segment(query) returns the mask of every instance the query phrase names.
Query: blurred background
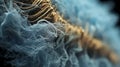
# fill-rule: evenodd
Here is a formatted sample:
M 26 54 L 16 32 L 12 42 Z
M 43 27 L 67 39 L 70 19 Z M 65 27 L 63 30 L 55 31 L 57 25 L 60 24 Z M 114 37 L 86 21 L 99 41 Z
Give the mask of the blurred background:
M 110 2 L 114 4 L 114 8 L 110 11 L 115 13 L 119 16 L 119 20 L 117 21 L 116 28 L 117 26 L 120 30 L 120 0 L 100 0 L 101 3 L 109 3 Z

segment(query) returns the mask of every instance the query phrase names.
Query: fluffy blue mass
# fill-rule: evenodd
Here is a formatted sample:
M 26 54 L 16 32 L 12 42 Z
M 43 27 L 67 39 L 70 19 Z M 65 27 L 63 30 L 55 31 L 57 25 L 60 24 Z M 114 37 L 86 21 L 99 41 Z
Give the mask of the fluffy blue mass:
M 5 51 L 2 53 L 0 53 L 0 57 L 8 59 L 10 59 L 6 61 L 6 64 L 11 64 L 11 66 L 20 67 L 118 67 L 120 66 L 115 66 L 110 63 L 106 58 L 100 58 L 98 59 L 90 58 L 86 51 L 82 52 L 83 48 L 78 48 L 75 46 L 68 48 L 70 44 L 76 45 L 76 43 L 70 43 L 71 40 L 75 38 L 76 37 L 69 36 L 67 42 L 66 39 L 67 35 L 62 30 L 58 29 L 63 27 L 62 26 L 61 24 L 54 23 L 54 24 L 48 21 L 43 19 L 39 20 L 36 24 L 32 25 L 28 22 L 27 17 L 24 16 L 20 14 L 20 12 L 19 7 L 14 8 L 12 0 L 6 0 L 5 4 L 4 0 L 0 0 L 0 50 L 1 50 Z M 118 34 L 118 30 L 114 27 L 115 23 L 117 20 L 118 16 L 109 12 L 111 5 L 107 5 L 101 4 L 96 0 L 52 0 L 52 3 L 56 5 L 58 7 L 56 7 L 65 18 L 71 21 L 71 24 L 78 25 L 84 28 L 85 29 L 87 23 L 89 27 L 89 33 L 95 37 L 102 40 L 102 41 L 108 43 L 119 55 L 120 51 L 120 46 L 119 42 L 120 38 Z

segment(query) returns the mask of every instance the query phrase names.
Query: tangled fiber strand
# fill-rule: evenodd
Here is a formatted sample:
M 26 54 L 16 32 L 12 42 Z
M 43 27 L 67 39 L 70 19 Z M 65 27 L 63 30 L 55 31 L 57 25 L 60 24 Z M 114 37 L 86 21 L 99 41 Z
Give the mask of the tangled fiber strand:
M 0 18 L 1 23 L 0 28 L 0 49 L 6 51 L 2 54 L 0 54 L 2 58 L 6 58 L 7 64 L 9 64 L 9 62 L 12 66 L 21 67 L 103 67 L 112 67 L 112 64 L 104 58 L 98 59 L 99 60 L 91 59 L 89 56 L 86 52 L 86 51 L 87 50 L 83 51 L 86 47 L 85 45 L 85 48 L 78 45 L 84 45 L 89 43 L 83 40 L 90 39 L 91 42 L 91 38 L 88 37 L 88 34 L 81 35 L 85 38 L 81 39 L 82 42 L 78 41 L 80 40 L 79 36 L 77 39 L 74 33 L 76 31 L 72 31 L 71 33 L 67 29 L 66 30 L 67 26 L 71 26 L 67 28 L 69 28 L 74 29 L 75 27 L 75 30 L 80 27 L 73 26 L 66 21 L 64 20 L 59 20 L 60 17 L 59 14 L 57 14 L 59 18 L 55 21 L 56 20 L 51 21 L 51 19 L 45 18 L 44 17 L 41 19 L 37 20 L 37 23 L 33 25 L 29 24 L 30 21 L 26 19 L 27 18 L 23 16 L 25 15 L 23 12 L 25 11 L 18 8 L 20 6 L 15 5 L 13 8 L 12 4 L 13 5 L 12 1 L 6 0 L 5 0 L 8 5 L 5 6 L 3 0 L 0 1 L 1 5 L 0 7 L 4 8 L 4 10 L 0 9 L 1 13 Z M 109 47 L 104 47 L 106 49 L 102 51 L 100 52 L 105 52 L 104 54 L 106 55 L 106 52 L 107 51 L 111 53 L 113 53 L 111 50 L 105 50 Z M 97 44 L 99 44 L 95 39 L 93 42 L 97 42 Z M 28 6 L 31 2 L 29 0 Z M 62 23 L 55 23 L 57 22 L 64 22 Z M 90 46 L 94 47 L 94 44 Z M 71 35 L 72 32 L 73 35 Z M 21 15 L 22 12 L 23 14 Z M 81 27 L 80 30 L 81 32 Z M 92 52 L 94 51 L 93 49 Z M 35 3 L 37 3 L 36 1 Z M 70 34 L 68 34 L 69 32 Z M 103 53 L 99 53 L 101 54 Z M 113 67 L 115 67 L 114 65 Z M 48 10 L 48 7 L 47 8 Z M 44 20 L 45 19 L 47 20 Z M 66 24 L 63 24 L 64 23 Z M 81 43 L 78 43 L 79 42 Z M 91 43 L 92 44 L 92 41 Z M 101 43 L 100 44 L 101 46 Z
M 118 59 L 116 55 L 115 56 L 114 52 L 111 51 L 107 46 L 103 45 L 103 43 L 96 39 L 92 38 L 81 28 L 70 24 L 60 16 L 58 12 L 54 9 L 50 0 L 34 0 L 31 4 L 30 6 L 22 6 L 25 5 L 24 1 L 22 5 L 21 3 L 23 1 L 19 2 L 16 2 L 14 3 L 21 4 L 21 5 L 19 5 L 23 7 L 19 7 L 28 14 L 28 21 L 29 19 L 31 23 L 35 23 L 39 20 L 41 19 L 45 19 L 52 22 L 56 23 L 57 22 L 63 24 L 63 26 L 65 29 L 65 33 L 69 35 L 70 34 L 77 35 L 78 37 L 75 42 L 80 42 L 81 44 L 79 45 L 83 47 L 81 48 L 87 48 L 87 49 L 92 51 L 92 52 L 96 51 L 96 54 L 100 54 L 99 55 L 107 57 L 110 61 L 114 63 L 117 62 L 117 58 Z M 27 9 L 27 13 L 26 11 Z M 35 5 L 37 6 L 34 6 Z M 30 10 L 31 9 L 33 10 Z

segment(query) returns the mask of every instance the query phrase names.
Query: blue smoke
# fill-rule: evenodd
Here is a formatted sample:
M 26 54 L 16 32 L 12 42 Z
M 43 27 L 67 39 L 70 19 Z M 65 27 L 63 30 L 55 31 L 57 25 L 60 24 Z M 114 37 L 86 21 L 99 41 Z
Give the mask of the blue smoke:
M 6 3 L 2 0 L 0 0 L 0 50 L 1 48 L 7 51 L 3 55 L 1 54 L 0 56 L 3 56 L 4 58 L 8 58 L 12 59 L 6 62 L 9 63 L 13 66 L 18 67 L 120 67 L 118 66 L 114 66 L 105 58 L 95 59 L 91 59 L 86 52 L 83 52 L 82 54 L 82 48 L 78 48 L 75 46 L 72 47 L 68 49 L 69 45 L 74 44 L 74 45 L 77 43 L 70 43 L 70 40 L 74 39 L 74 36 L 73 38 L 69 36 L 68 41 L 65 39 L 67 35 L 62 31 L 63 30 L 58 29 L 63 27 L 59 24 L 53 24 L 50 22 L 43 19 L 39 21 L 36 24 L 32 25 L 28 22 L 27 18 L 19 14 L 20 10 L 19 11 L 14 8 L 13 5 L 12 0 L 4 0 L 7 1 Z M 117 19 L 117 16 L 114 14 L 109 13 L 110 8 L 109 7 L 109 6 L 104 5 L 104 7 L 95 0 L 68 0 L 70 1 L 64 0 L 53 0 L 53 3 L 57 5 L 57 7 L 62 14 L 68 19 L 70 20 L 72 24 L 77 24 L 83 27 L 84 29 L 86 23 L 89 23 L 90 31 L 91 34 L 94 33 L 94 38 L 95 36 L 98 38 L 101 36 L 103 41 L 110 44 L 110 46 L 114 47 L 114 49 L 118 54 L 120 50 L 118 46 L 119 46 L 119 41 L 118 30 L 114 28 L 114 25 Z M 81 52 L 81 54 L 77 54 L 80 52 Z

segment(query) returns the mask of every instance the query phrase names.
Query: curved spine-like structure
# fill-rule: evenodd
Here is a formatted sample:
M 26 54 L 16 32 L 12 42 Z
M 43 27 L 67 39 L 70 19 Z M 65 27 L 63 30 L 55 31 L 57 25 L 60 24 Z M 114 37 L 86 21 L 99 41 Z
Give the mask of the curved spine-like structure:
M 73 25 L 69 23 L 61 16 L 60 15 L 55 9 L 52 4 L 50 0 L 33 0 L 35 1 L 31 0 L 30 2 L 32 1 L 31 5 L 27 6 L 29 5 L 25 5 L 30 3 L 28 2 L 24 2 L 21 0 L 21 2 L 17 1 L 14 1 L 14 3 L 19 4 L 21 9 L 26 13 L 27 13 L 28 17 L 28 21 L 29 20 L 31 24 L 33 24 L 40 20 L 40 19 L 44 19 L 55 23 L 60 23 L 62 24 L 64 28 L 64 32 L 69 35 L 75 35 L 79 37 L 77 38 L 76 38 L 74 42 L 75 42 L 79 43 L 79 47 L 80 45 L 83 49 L 90 50 L 93 52 L 96 52 L 97 55 L 101 57 L 102 56 L 108 58 L 112 63 L 116 63 L 118 62 L 118 58 L 114 51 L 112 50 L 106 45 L 99 40 L 91 37 L 91 36 L 87 34 L 88 33 L 84 31 L 81 27 Z

